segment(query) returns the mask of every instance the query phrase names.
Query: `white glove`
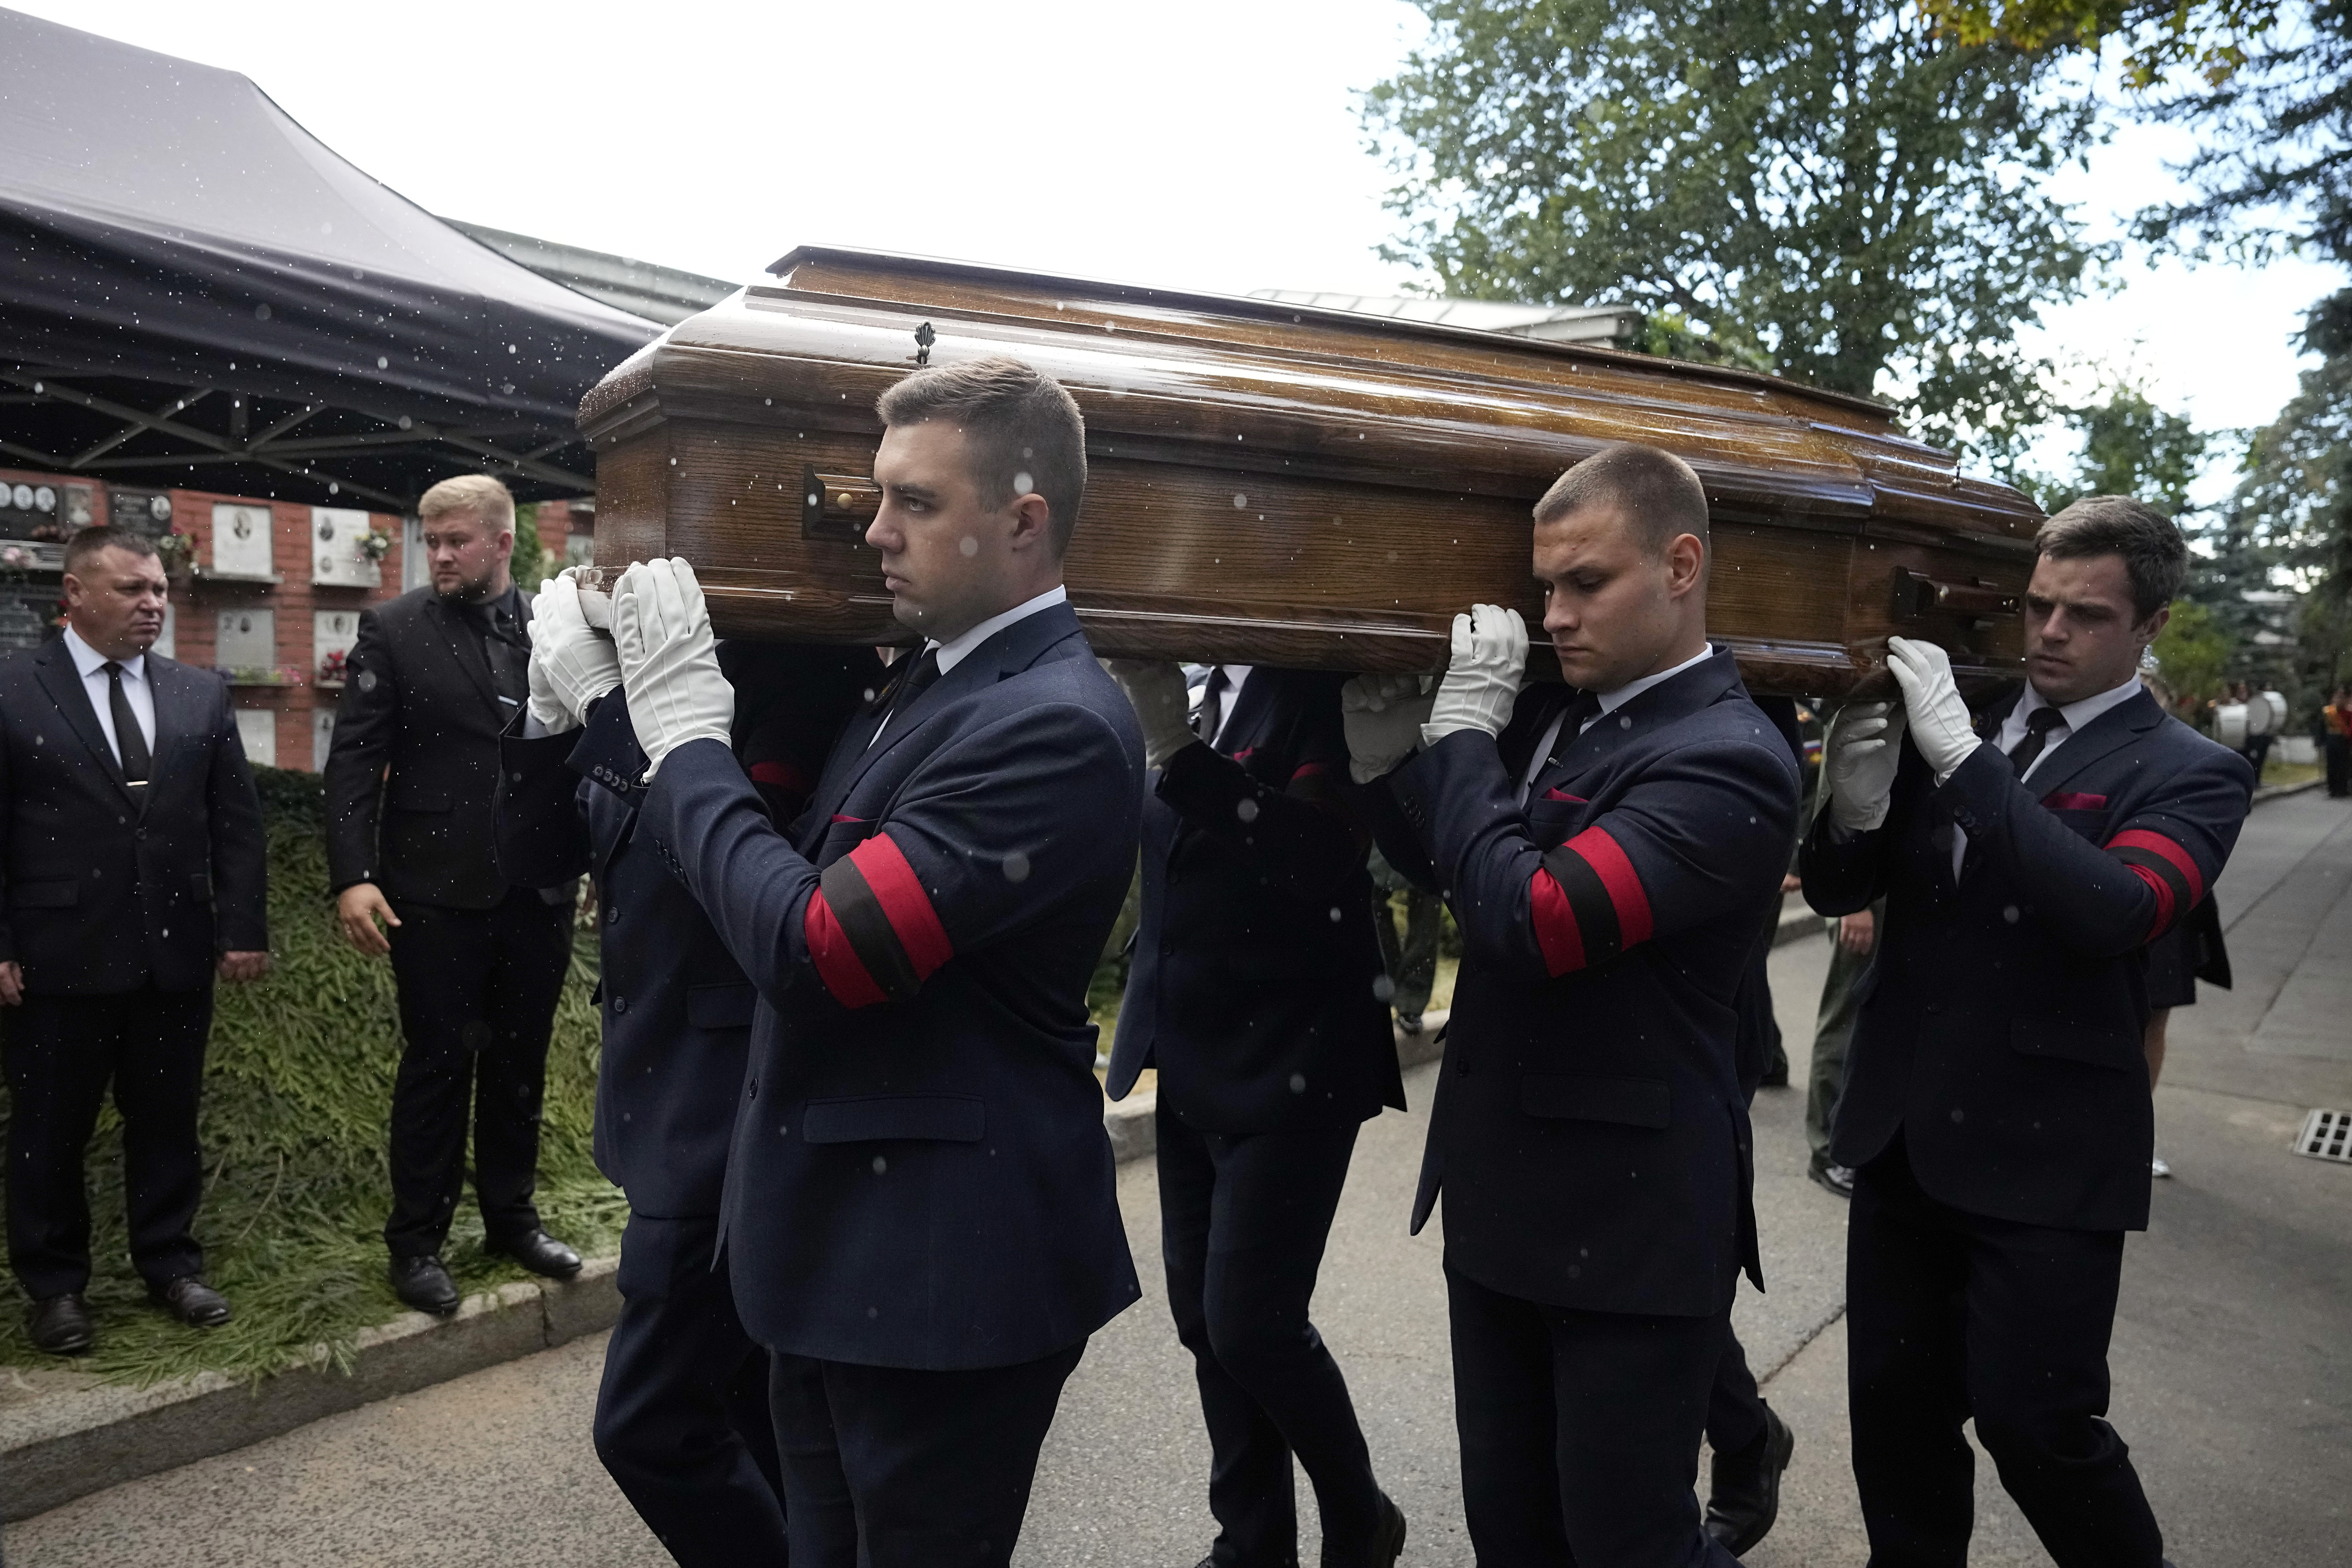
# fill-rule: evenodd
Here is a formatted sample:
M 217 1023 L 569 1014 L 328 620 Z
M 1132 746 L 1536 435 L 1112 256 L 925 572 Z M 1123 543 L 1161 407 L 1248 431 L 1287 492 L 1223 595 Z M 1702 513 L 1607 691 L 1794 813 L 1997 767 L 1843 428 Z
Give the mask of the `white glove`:
M 1890 669 L 1901 686 L 1913 741 L 1935 772 L 1939 786 L 1982 742 L 1973 730 L 1969 710 L 1957 687 L 1946 651 L 1935 643 L 1894 636 L 1888 640 Z
M 1524 621 L 1517 611 L 1481 603 L 1453 620 L 1450 665 L 1439 686 L 1430 717 L 1422 728 L 1423 745 L 1433 747 L 1450 734 L 1467 728 L 1499 737 L 1510 718 L 1527 661 L 1528 641 Z
M 1366 784 L 1394 770 L 1421 742 L 1423 726 L 1429 720 L 1435 696 L 1428 677 L 1415 674 L 1361 674 L 1344 683 L 1339 695 L 1343 727 L 1350 758 L 1350 777 L 1356 784 Z
M 614 643 L 591 631 L 571 568 L 544 583 L 534 600 L 529 632 L 531 648 L 528 669 L 530 714 L 546 733 L 559 733 L 580 727 L 589 705 L 622 683 L 622 672 Z
M 1189 691 L 1181 670 L 1172 663 L 1139 660 L 1110 660 L 1107 667 L 1135 709 L 1143 732 L 1148 768 L 1159 768 L 1197 738 L 1189 725 L 1190 706 Z
M 733 689 L 720 670 L 704 595 L 687 560 L 675 559 L 630 565 L 613 591 L 614 638 L 632 722 L 640 747 L 648 758 L 645 777 L 652 779 L 667 756 L 679 746 L 704 737 L 729 743 L 735 707 Z
M 1838 825 L 1853 832 L 1874 831 L 1883 825 L 1890 809 L 1891 792 L 1900 761 L 1900 745 L 1906 724 L 1905 711 L 1890 702 L 1850 704 L 1837 714 L 1828 737 L 1825 761 L 1832 818 Z

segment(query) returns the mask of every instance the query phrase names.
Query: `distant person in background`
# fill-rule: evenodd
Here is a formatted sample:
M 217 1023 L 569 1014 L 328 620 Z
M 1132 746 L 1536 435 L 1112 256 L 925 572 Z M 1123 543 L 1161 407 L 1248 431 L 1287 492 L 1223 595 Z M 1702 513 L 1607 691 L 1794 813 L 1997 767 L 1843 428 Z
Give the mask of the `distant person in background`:
M 524 886 L 566 886 L 593 870 L 602 932 L 602 1042 L 594 1126 L 596 1164 L 629 1199 L 617 1283 L 625 1304 L 609 1340 L 593 1431 L 600 1459 L 665 1548 L 686 1568 L 781 1568 L 787 1557 L 782 1477 L 769 1405 L 770 1357 L 743 1329 L 717 1236 L 719 1200 L 757 995 L 689 892 L 637 828 L 646 761 L 631 727 L 614 643 L 593 627 L 610 623 L 600 596 L 583 596 L 569 572 L 551 581 L 534 601 L 528 712 L 507 730 L 496 813 L 500 873 Z M 737 700 L 733 744 L 772 821 L 786 826 L 799 816 L 839 729 L 881 681 L 881 665 L 867 650 L 728 643 L 718 653 Z M 855 1522 L 835 1518 L 830 1539 L 856 1549 Z
M 1439 894 L 1417 887 L 1395 870 L 1375 846 L 1370 853 L 1368 867 L 1373 884 L 1373 930 L 1381 950 L 1397 1025 L 1407 1035 L 1420 1035 L 1433 994 L 1439 956 L 1444 903 Z M 1400 935 L 1391 904 L 1400 893 L 1404 903 L 1404 926 Z
M 0 1006 L 6 1007 L 4 1060 L 13 1102 L 6 1174 L 10 1262 L 31 1302 L 27 1330 L 38 1349 L 65 1355 L 89 1350 L 94 1333 L 83 1295 L 91 1271 L 84 1158 L 109 1084 L 122 1121 L 130 1252 L 153 1299 L 186 1324 L 212 1328 L 230 1319 L 230 1305 L 206 1283 L 193 1224 L 204 1186 L 196 1120 L 215 976 L 237 983 L 268 972 L 265 848 L 259 805 L 223 680 L 149 652 L 163 629 L 167 581 L 152 541 L 131 530 L 100 526 L 77 532 L 63 558 L 67 627 L 59 639 L 0 663 Z
M 2352 686 L 2339 685 L 2333 692 L 2330 703 L 2323 708 L 2321 717 L 2327 794 L 2335 799 L 2352 795 Z
M 510 580 L 514 500 L 499 480 L 471 475 L 437 483 L 418 502 L 430 584 L 362 612 L 324 774 L 330 871 L 342 934 L 362 954 L 391 955 L 405 1043 L 389 1117 L 393 1207 L 384 1229 L 394 1290 L 410 1307 L 441 1315 L 456 1312 L 460 1296 L 440 1257 L 465 1180 L 468 1120 L 473 1129 L 473 1176 L 488 1251 L 507 1254 L 535 1274 L 567 1280 L 580 1270 L 578 1253 L 546 1234 L 533 1201 L 546 1052 L 571 948 L 576 887 L 519 887 L 499 874 L 492 830 L 501 733 L 528 698 L 530 603 Z

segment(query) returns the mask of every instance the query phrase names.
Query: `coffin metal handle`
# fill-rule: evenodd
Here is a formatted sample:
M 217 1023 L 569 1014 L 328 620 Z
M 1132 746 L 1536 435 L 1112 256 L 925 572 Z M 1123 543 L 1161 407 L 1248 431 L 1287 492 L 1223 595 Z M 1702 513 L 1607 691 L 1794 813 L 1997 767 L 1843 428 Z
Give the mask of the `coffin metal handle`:
M 1894 613 L 1897 619 L 1914 620 L 1937 612 L 1977 617 L 2018 614 L 2021 609 L 2021 598 L 1982 580 L 1966 583 L 1939 580 L 1908 569 L 1897 571 L 1894 583 Z
M 803 490 L 803 536 L 807 538 L 834 539 L 863 544 L 866 528 L 878 514 L 882 497 L 881 487 L 868 476 L 821 473 L 811 466 L 804 468 Z

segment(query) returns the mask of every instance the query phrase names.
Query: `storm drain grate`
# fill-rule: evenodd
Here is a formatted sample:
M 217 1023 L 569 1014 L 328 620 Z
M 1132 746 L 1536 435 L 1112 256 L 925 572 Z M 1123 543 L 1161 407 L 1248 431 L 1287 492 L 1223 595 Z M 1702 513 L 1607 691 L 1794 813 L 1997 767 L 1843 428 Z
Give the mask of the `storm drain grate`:
M 2303 1155 L 2352 1165 L 2352 1112 L 2326 1109 L 2315 1109 L 2309 1112 L 2294 1146 L 2294 1152 Z

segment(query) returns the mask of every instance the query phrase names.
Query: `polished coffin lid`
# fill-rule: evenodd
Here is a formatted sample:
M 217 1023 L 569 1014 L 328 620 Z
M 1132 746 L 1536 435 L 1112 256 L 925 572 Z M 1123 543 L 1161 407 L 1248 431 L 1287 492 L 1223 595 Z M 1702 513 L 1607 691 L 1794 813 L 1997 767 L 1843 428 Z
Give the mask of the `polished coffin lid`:
M 1529 571 L 1529 507 L 1561 471 L 1612 441 L 1640 440 L 1676 452 L 1706 482 L 1713 517 L 1710 635 L 1733 645 L 1757 689 L 1834 696 L 1879 666 L 1890 632 L 1938 640 L 1971 681 L 2016 673 L 2022 654 L 2019 606 L 2040 514 L 2015 490 L 1958 475 L 1951 455 L 1902 435 L 1883 405 L 1748 372 L 1410 321 L 824 247 L 802 247 L 774 265 L 773 277 L 679 324 L 610 373 L 583 402 L 580 423 L 599 454 L 598 566 L 676 553 L 694 562 L 721 634 L 871 643 L 903 641 L 862 532 L 879 500 L 867 476 L 880 430 L 875 398 L 919 365 L 1013 353 L 1066 385 L 1087 419 L 1090 481 L 1066 569 L 1071 598 L 1098 653 L 1360 669 L 1442 669 L 1452 615 L 1480 600 L 1540 609 Z

